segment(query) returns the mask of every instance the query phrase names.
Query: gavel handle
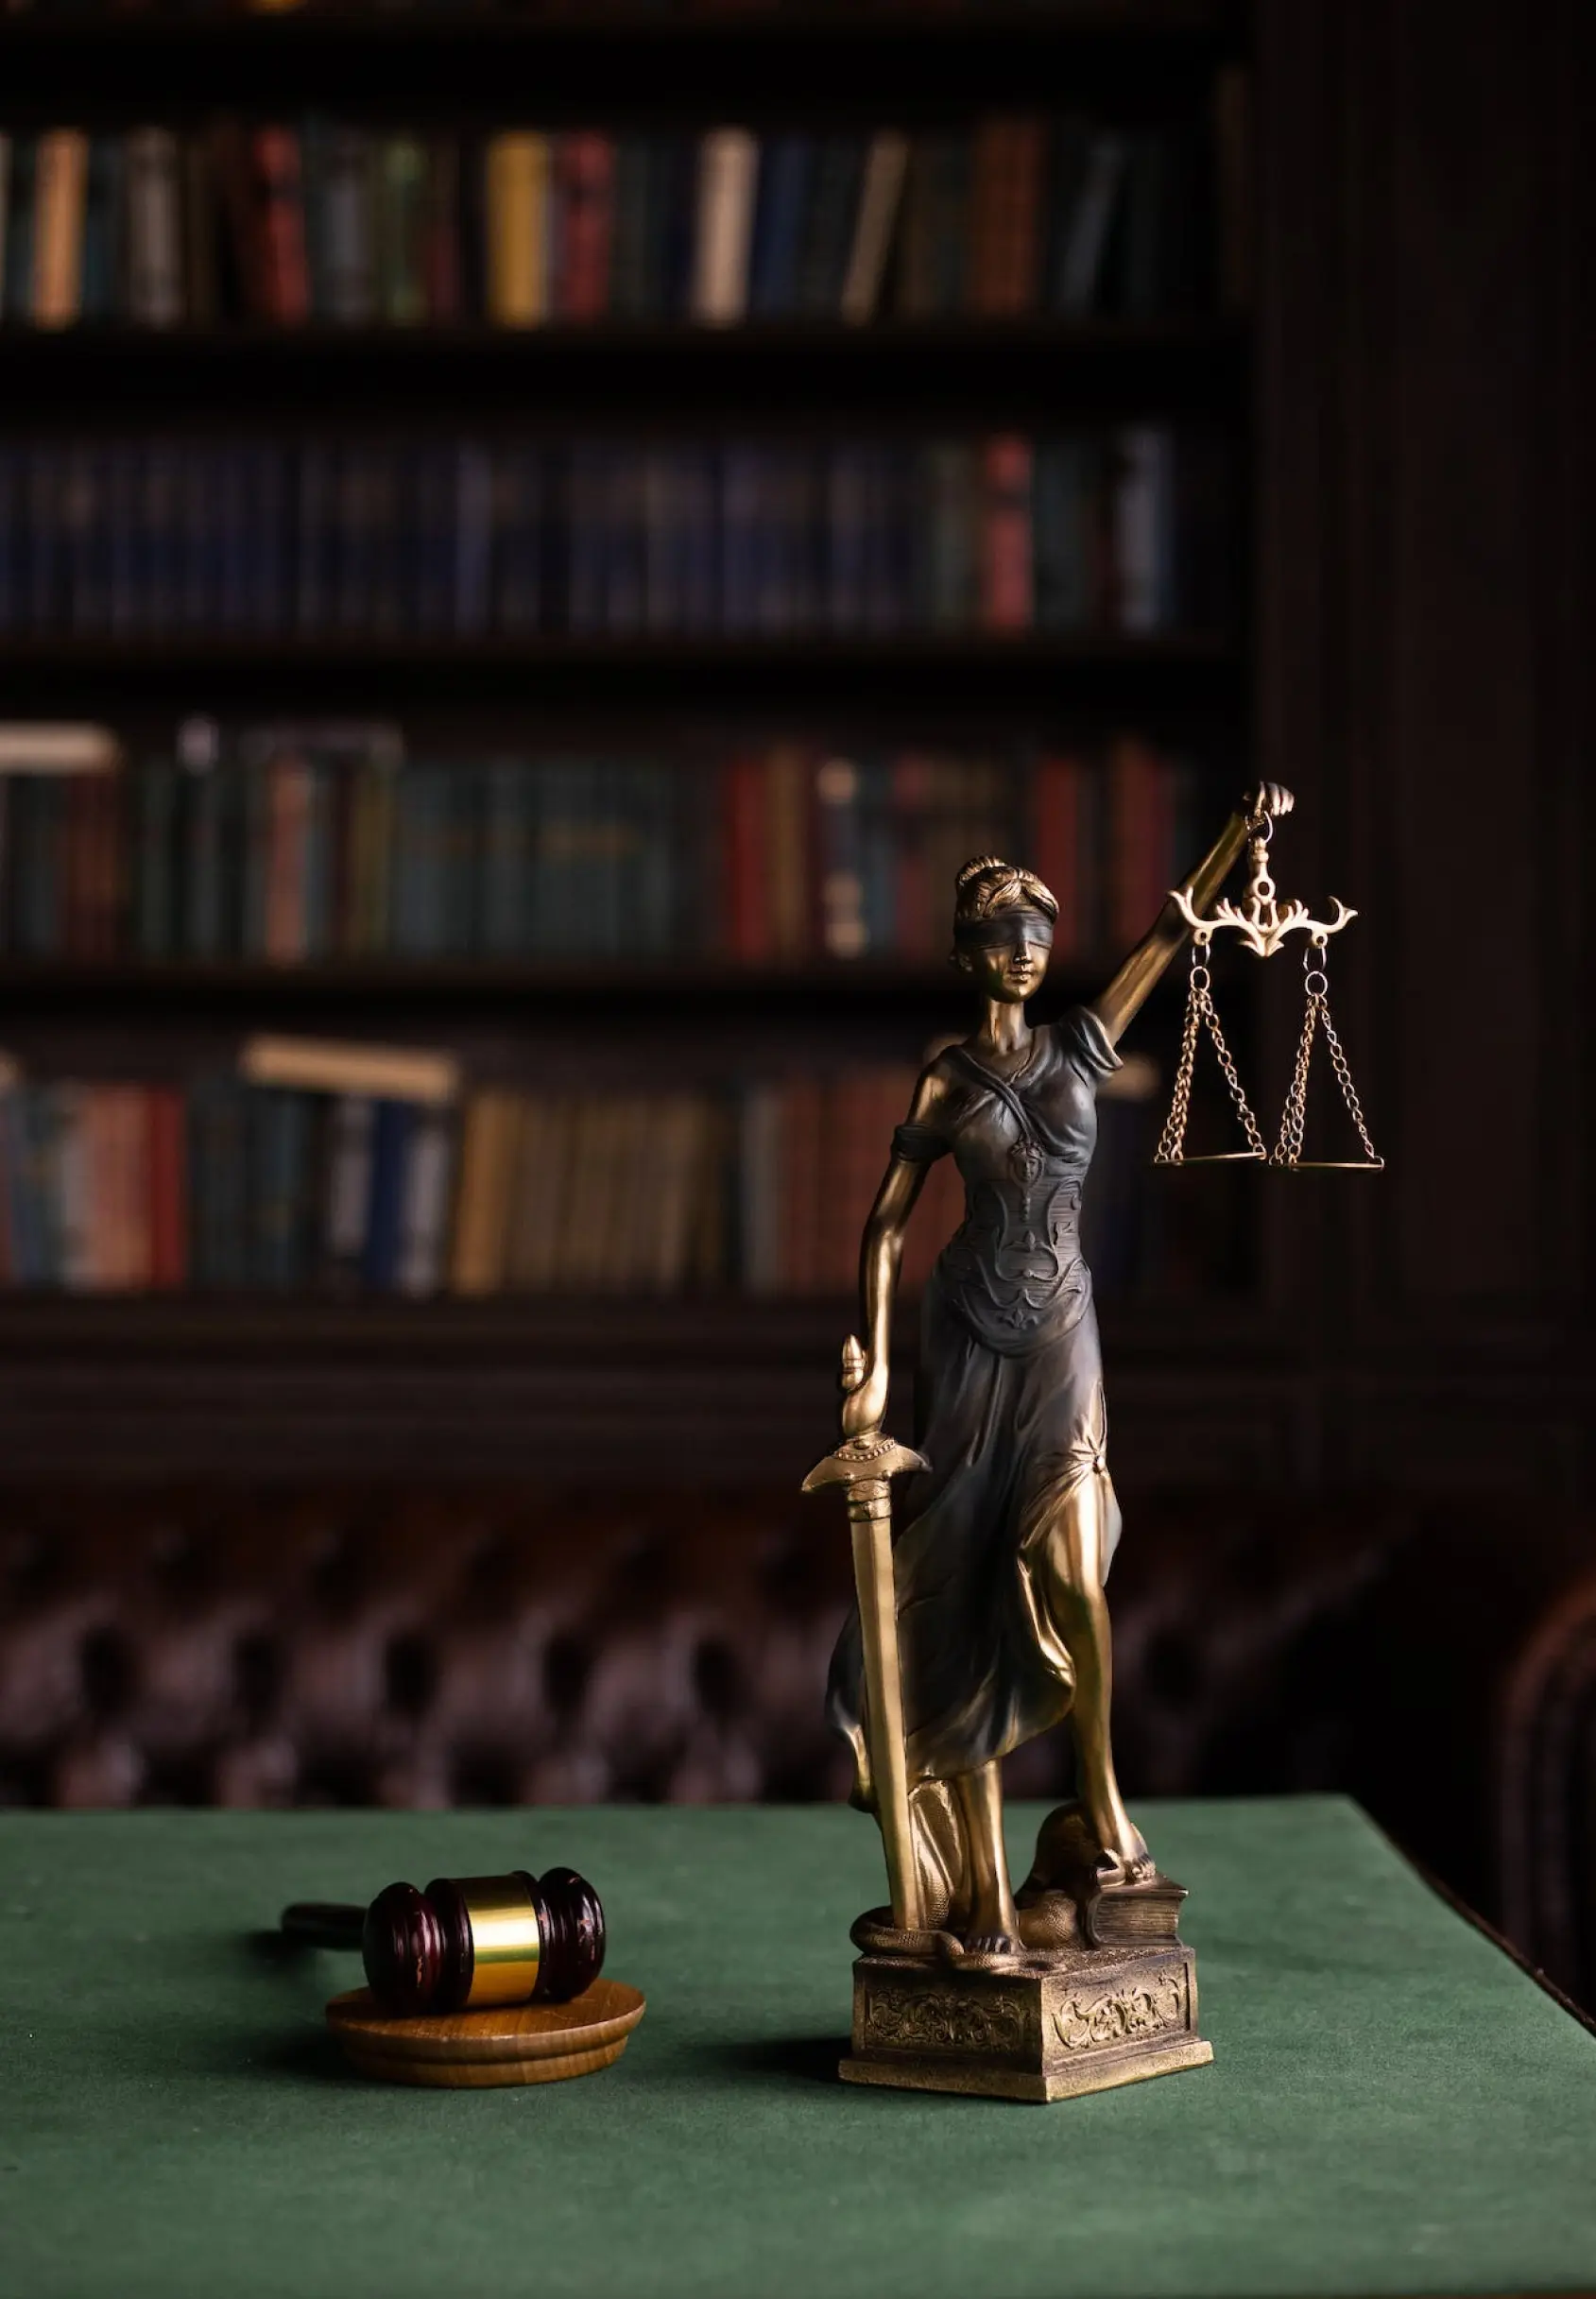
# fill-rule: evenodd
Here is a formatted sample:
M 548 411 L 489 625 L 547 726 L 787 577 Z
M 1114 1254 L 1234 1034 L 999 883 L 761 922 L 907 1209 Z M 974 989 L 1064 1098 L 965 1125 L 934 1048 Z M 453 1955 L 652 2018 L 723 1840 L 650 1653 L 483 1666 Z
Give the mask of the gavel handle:
M 283 1910 L 280 1926 L 284 1934 L 306 1946 L 357 1951 L 361 1948 L 366 1909 L 356 1905 L 331 1903 L 296 1903 Z

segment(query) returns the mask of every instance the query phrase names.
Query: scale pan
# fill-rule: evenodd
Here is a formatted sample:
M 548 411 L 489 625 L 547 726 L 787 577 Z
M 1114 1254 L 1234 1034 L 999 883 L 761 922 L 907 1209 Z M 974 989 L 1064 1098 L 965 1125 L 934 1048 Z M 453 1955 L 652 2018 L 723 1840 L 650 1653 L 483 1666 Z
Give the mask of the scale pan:
M 1186 1155 L 1176 1158 L 1154 1159 L 1154 1165 L 1164 1170 L 1177 1170 L 1181 1167 L 1221 1162 L 1261 1162 L 1266 1164 L 1270 1161 L 1256 1151 L 1248 1150 L 1242 1152 Z
M 1318 1171 L 1356 1171 L 1381 1172 L 1386 1169 L 1383 1158 L 1351 1160 L 1302 1159 L 1292 1161 L 1270 1159 L 1271 1170 L 1284 1174 Z

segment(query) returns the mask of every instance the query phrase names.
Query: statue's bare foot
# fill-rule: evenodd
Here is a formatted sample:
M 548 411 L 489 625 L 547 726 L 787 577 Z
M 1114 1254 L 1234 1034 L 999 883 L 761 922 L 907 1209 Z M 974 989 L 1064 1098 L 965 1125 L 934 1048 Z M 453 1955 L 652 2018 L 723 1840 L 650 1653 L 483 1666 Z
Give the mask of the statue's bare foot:
M 968 1956 L 1004 1956 L 1023 1953 L 1023 1943 L 1017 1935 L 1006 1931 L 997 1930 L 968 1935 L 963 1942 L 964 1953 Z
M 1159 1873 L 1141 1832 L 1126 1819 L 1121 1831 L 1111 1842 L 1107 1842 L 1094 1866 L 1094 1875 L 1100 1887 L 1132 1886 L 1153 1881 Z

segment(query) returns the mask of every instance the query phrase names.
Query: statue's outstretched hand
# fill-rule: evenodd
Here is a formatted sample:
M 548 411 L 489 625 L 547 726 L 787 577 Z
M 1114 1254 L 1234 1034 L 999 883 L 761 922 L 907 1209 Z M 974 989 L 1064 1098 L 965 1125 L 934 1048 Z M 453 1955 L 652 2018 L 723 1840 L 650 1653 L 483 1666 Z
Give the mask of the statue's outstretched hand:
M 1296 804 L 1294 793 L 1284 785 L 1272 782 L 1261 782 L 1253 786 L 1243 799 L 1242 810 L 1248 821 L 1262 817 L 1274 820 L 1291 813 Z
M 884 1417 L 888 1393 L 889 1370 L 885 1362 L 867 1353 L 855 1336 L 850 1336 L 843 1353 L 841 1381 L 844 1397 L 841 1414 L 842 1435 L 846 1438 L 873 1433 L 880 1428 Z

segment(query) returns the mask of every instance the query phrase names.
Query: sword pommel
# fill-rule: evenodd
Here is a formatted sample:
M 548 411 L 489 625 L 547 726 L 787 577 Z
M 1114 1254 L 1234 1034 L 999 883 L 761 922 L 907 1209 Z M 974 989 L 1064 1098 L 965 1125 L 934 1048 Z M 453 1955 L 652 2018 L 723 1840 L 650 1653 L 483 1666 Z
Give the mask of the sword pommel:
M 846 1440 L 815 1466 L 803 1482 L 801 1491 L 809 1493 L 837 1483 L 848 1486 L 861 1480 L 884 1480 L 905 1471 L 929 1468 L 929 1463 L 917 1451 L 878 1432 Z

